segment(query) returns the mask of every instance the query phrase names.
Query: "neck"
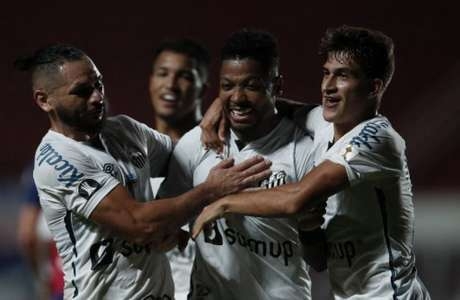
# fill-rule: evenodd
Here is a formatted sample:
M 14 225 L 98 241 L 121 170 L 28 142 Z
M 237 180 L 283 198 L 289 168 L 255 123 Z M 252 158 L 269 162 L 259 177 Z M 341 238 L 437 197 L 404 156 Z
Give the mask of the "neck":
M 59 124 L 52 122 L 50 129 L 63 135 L 69 138 L 73 139 L 77 141 L 89 141 L 97 136 L 99 132 L 90 133 L 86 132 L 84 132 L 78 129 L 61 123 Z
M 277 114 L 273 114 L 263 120 L 258 124 L 254 125 L 252 128 L 248 128 L 244 130 L 237 130 L 233 129 L 240 142 L 242 142 L 244 145 L 264 136 L 271 132 L 279 123 L 281 121 L 281 117 Z
M 177 120 L 167 120 L 156 115 L 154 119 L 155 129 L 159 132 L 165 134 L 171 137 L 174 142 L 176 142 L 187 132 L 199 123 L 195 119 L 194 111 L 179 119 Z
M 367 113 L 360 118 L 357 118 L 349 122 L 340 123 L 340 124 L 336 123 L 332 124 L 334 125 L 334 142 L 341 138 L 343 136 L 355 127 L 361 123 L 365 121 L 374 118 L 377 114 L 376 110 L 371 112 Z

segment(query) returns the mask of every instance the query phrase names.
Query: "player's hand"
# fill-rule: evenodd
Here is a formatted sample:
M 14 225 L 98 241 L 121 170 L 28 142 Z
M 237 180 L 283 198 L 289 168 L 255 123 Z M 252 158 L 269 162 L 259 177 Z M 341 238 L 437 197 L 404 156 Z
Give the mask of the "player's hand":
M 201 141 L 203 145 L 207 148 L 212 149 L 219 153 L 223 152 L 223 147 L 225 143 L 225 138 L 227 134 L 228 128 L 228 123 L 223 113 L 223 108 L 222 101 L 218 98 L 216 98 L 206 112 L 202 120 L 199 125 L 202 131 L 201 136 Z
M 257 184 L 262 180 L 270 176 L 271 174 L 270 165 L 271 167 L 271 161 L 266 160 L 261 156 L 257 155 L 255 156 L 235 165 L 233 159 L 228 159 L 224 160 L 211 169 L 205 182 L 204 183 L 215 197 L 213 198 L 217 199 L 228 194 L 234 193 Z
M 222 205 L 223 201 L 217 201 L 205 207 L 195 221 L 193 226 L 192 233 L 192 239 L 196 240 L 196 238 L 202 230 L 205 230 L 207 226 L 208 226 L 214 221 L 224 216 L 224 206 Z
M 322 203 L 315 207 L 309 208 L 304 210 L 297 216 L 298 218 L 299 223 L 298 224 L 299 230 L 306 231 L 311 231 L 321 226 L 324 222 L 324 217 L 323 217 L 326 212 L 326 202 L 322 202 Z

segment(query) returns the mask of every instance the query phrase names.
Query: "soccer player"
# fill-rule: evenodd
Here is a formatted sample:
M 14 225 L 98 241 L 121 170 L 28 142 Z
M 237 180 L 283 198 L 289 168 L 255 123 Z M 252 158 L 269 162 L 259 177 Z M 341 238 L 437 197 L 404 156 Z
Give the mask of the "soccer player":
M 175 143 L 185 133 L 197 125 L 202 116 L 201 109 L 202 98 L 208 85 L 208 78 L 210 59 L 209 54 L 205 47 L 190 39 L 178 39 L 174 40 L 167 40 L 159 44 L 155 49 L 153 55 L 152 71 L 149 83 L 150 100 L 154 110 L 154 128 L 161 133 L 168 134 Z M 195 252 L 195 244 L 191 239 L 184 250 L 180 251 L 177 246 L 167 253 L 175 286 L 175 300 L 186 300 L 190 285 L 190 278 Z M 155 195 L 161 183 L 163 177 L 151 179 Z
M 34 176 L 44 214 L 62 260 L 65 277 L 64 299 L 173 299 L 173 284 L 167 259 L 163 252 L 176 244 L 181 236 L 179 229 L 187 220 L 220 195 L 236 191 L 262 179 L 270 172 L 266 170 L 269 163 L 258 157 L 234 166 L 231 161 L 225 161 L 215 168 L 205 182 L 189 192 L 171 199 L 148 201 L 153 198 L 149 178 L 160 173 L 167 162 L 172 146 L 171 139 L 124 115 L 106 118 L 106 101 L 102 75 L 91 59 L 83 52 L 75 47 L 63 45 L 54 45 L 36 51 L 33 55 L 16 61 L 17 67 L 24 70 L 31 69 L 33 96 L 38 106 L 49 115 L 50 127 L 37 149 L 35 157 Z
M 220 156 L 213 151 L 205 149 L 200 142 L 201 129 L 197 127 L 185 135 L 178 143 L 173 153 L 167 178 L 160 192 L 174 195 L 188 190 L 204 181 L 213 167 L 226 157 L 234 157 L 237 162 L 253 155 L 262 155 L 272 161 L 272 176 L 260 183 L 260 188 L 269 189 L 299 180 L 312 165 L 308 150 L 313 144 L 312 138 L 288 119 L 280 117 L 275 111 L 274 100 L 281 92 L 281 78 L 279 74 L 279 60 L 276 40 L 271 34 L 261 31 L 243 30 L 233 34 L 226 42 L 222 50 L 221 57 L 219 100 L 223 103 L 225 117 L 229 120 L 231 130 L 228 136 L 224 153 Z M 298 221 L 296 217 L 274 219 L 236 216 L 231 216 L 224 220 L 217 220 L 212 226 L 212 232 L 208 235 L 201 235 L 196 239 L 197 253 L 192 275 L 191 299 L 310 299 L 310 280 L 306 263 L 302 258 L 303 250 L 298 234 Z M 323 213 L 318 213 L 320 219 Z M 323 222 L 316 222 L 318 226 Z
M 230 213 L 271 217 L 287 216 L 298 213 L 316 203 L 327 201 L 324 227 L 328 246 L 328 272 L 335 299 L 430 299 L 428 292 L 417 276 L 414 252 L 414 211 L 409 171 L 405 154 L 405 142 L 393 128 L 388 119 L 378 113 L 384 92 L 391 80 L 394 70 L 393 41 L 381 32 L 363 28 L 342 26 L 327 31 L 320 44 L 320 53 L 324 56 L 323 77 L 321 87 L 324 119 L 332 123 L 316 132 L 313 152 L 316 167 L 297 183 L 287 184 L 271 190 L 248 192 L 226 197 L 208 206 L 196 220 L 194 231 L 195 237 L 204 224 L 223 216 L 230 217 Z
M 189 39 L 165 40 L 154 50 L 152 72 L 150 77 L 149 88 L 151 102 L 155 113 L 154 117 L 155 129 L 160 132 L 168 135 L 176 142 L 180 137 L 198 124 L 202 116 L 201 111 L 202 98 L 208 85 L 208 78 L 210 59 L 208 51 L 201 45 L 194 41 Z

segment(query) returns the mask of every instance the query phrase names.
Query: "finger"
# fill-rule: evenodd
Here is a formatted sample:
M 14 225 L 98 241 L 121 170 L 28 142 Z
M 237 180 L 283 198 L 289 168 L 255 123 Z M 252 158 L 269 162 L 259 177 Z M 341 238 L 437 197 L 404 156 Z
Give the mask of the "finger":
M 261 162 L 264 162 L 265 160 L 262 156 L 258 155 L 256 155 L 243 161 L 234 166 L 234 170 L 237 171 L 243 171 Z
M 246 177 L 248 177 L 264 171 L 269 169 L 271 165 L 272 164 L 270 160 L 265 160 L 251 166 L 245 170 L 241 172 L 241 176 Z
M 220 162 L 215 166 L 210 170 L 213 171 L 211 170 L 221 169 L 227 169 L 233 166 L 234 164 L 234 159 L 232 158 L 228 158 L 230 159 L 225 159 Z
M 195 240 L 199 234 L 200 234 L 203 229 L 203 225 L 202 221 L 200 217 L 198 217 L 195 221 L 192 230 L 192 239 Z
M 262 171 L 253 175 L 247 177 L 242 180 L 241 183 L 242 187 L 244 188 L 252 186 L 255 184 L 257 184 L 261 181 L 269 177 L 272 173 L 273 172 L 269 169 Z
M 219 140 L 223 143 L 225 143 L 228 130 L 228 122 L 224 115 L 222 116 L 219 123 L 218 130 L 218 136 Z

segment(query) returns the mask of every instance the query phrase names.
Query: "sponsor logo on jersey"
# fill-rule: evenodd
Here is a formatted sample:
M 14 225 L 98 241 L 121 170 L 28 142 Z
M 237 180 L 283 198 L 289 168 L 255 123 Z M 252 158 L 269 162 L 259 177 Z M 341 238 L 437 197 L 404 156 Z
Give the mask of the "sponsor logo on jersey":
M 113 261 L 114 251 L 113 242 L 113 238 L 108 238 L 92 245 L 90 248 L 91 270 L 96 271 L 112 263 Z
M 146 159 L 144 155 L 140 152 L 134 152 L 136 153 L 131 153 L 131 155 L 130 159 L 133 164 L 138 168 L 140 169 L 141 168 L 145 165 L 146 161 Z
M 350 142 L 351 145 L 356 145 L 359 149 L 361 146 L 365 146 L 370 150 L 373 150 L 372 143 L 377 143 L 377 144 L 381 143 L 381 139 L 382 137 L 378 135 L 379 131 L 384 128 L 388 128 L 390 126 L 388 122 L 384 121 L 376 121 L 367 123 L 364 127 L 359 133 L 359 134 L 353 137 Z
M 355 245 L 353 241 L 342 241 L 344 242 L 328 243 L 327 242 L 328 256 L 331 259 L 335 259 L 346 260 L 348 267 L 352 267 L 353 260 L 356 255 L 356 249 Z
M 267 241 L 254 239 L 243 234 L 235 229 L 228 227 L 223 232 L 228 244 L 232 246 L 234 245 L 246 248 L 251 252 L 264 257 L 269 256 L 275 258 L 282 257 L 285 266 L 289 266 L 289 260 L 293 255 L 294 244 L 291 240 L 277 241 Z M 217 224 L 215 221 L 212 226 L 210 237 L 206 233 L 204 239 L 206 243 L 214 244 L 218 246 L 223 245 L 223 239 Z
M 103 166 L 103 171 L 106 173 L 111 175 L 112 177 L 117 178 L 117 171 L 115 167 L 112 163 L 105 163 Z
M 58 152 L 48 143 L 46 143 L 39 148 L 37 157 L 38 167 L 45 163 L 53 167 L 58 173 L 57 180 L 60 182 L 65 183 L 66 188 L 76 184 L 78 180 L 82 178 L 84 174 L 80 172 L 76 167 L 66 160 L 64 159 L 62 155 Z
M 92 179 L 84 179 L 80 184 L 78 188 L 79 195 L 88 200 L 93 196 L 93 195 L 101 186 L 98 182 Z
M 282 171 L 277 171 L 279 172 L 274 172 L 270 177 L 264 180 L 260 183 L 260 187 L 266 188 L 267 189 L 277 187 L 286 184 L 287 179 L 287 175 L 286 172 Z

